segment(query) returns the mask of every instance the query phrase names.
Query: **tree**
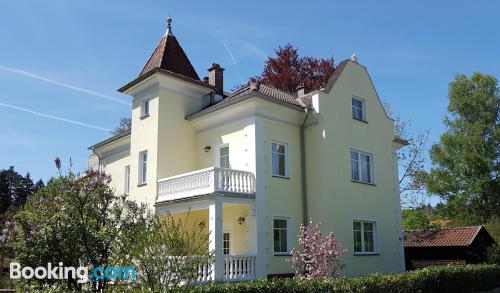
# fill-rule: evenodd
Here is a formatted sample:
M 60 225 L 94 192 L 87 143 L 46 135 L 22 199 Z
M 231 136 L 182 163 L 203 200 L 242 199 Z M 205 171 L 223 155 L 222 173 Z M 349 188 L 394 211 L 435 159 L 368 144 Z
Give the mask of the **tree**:
M 444 123 L 447 127 L 447 131 L 441 135 L 439 142 L 431 146 L 430 155 L 433 166 L 429 173 L 422 173 L 422 180 L 425 180 L 427 191 L 447 200 L 447 205 L 459 210 L 463 214 L 473 218 L 475 222 L 484 222 L 494 215 L 500 215 L 500 125 L 500 97 L 497 80 L 493 76 L 479 73 L 475 73 L 469 78 L 462 74 L 458 74 L 449 86 L 449 103 L 448 107 L 449 115 L 445 117 Z
M 110 177 L 103 173 L 91 171 L 81 175 L 74 174 L 70 171 L 65 175 L 59 170 L 59 176 L 49 181 L 47 185 L 29 198 L 27 202 L 14 217 L 17 233 L 13 243 L 16 259 L 24 265 L 33 267 L 46 266 L 48 262 L 55 263 L 63 262 L 65 266 L 79 267 L 82 263 L 91 267 L 106 267 L 113 264 L 113 253 L 128 229 L 142 225 L 147 219 L 146 207 L 127 200 L 125 196 L 114 195 L 114 190 L 109 187 Z M 109 281 L 105 279 L 101 281 L 91 280 L 89 285 L 93 291 L 105 291 Z M 68 289 L 80 289 L 81 285 L 74 279 L 69 279 L 67 283 Z M 57 285 L 56 280 L 49 280 L 36 280 L 44 285 Z M 56 159 L 56 165 L 60 168 L 60 160 Z
M 251 80 L 258 80 L 266 84 L 277 88 L 289 93 L 295 94 L 298 87 L 302 85 L 311 90 L 316 90 L 325 86 L 335 69 L 333 59 L 325 59 L 310 57 L 300 57 L 297 48 L 290 44 L 284 46 L 280 46 L 275 51 L 276 57 L 268 57 L 265 63 L 262 73 L 258 76 L 251 78 Z
M 431 213 L 427 210 L 425 206 L 412 209 L 408 209 L 402 210 L 403 229 L 408 230 L 433 229 L 437 227 L 437 225 L 431 223 Z
M 206 272 L 208 273 L 211 263 L 213 252 L 208 250 L 209 238 L 209 232 L 205 225 L 199 223 L 188 225 L 189 212 L 185 218 L 175 219 L 172 215 L 168 214 L 160 218 L 156 218 L 144 229 L 135 234 L 135 238 L 126 237 L 133 241 L 123 246 L 127 253 L 134 261 L 138 269 L 138 273 L 141 277 L 136 284 L 143 290 L 148 290 L 152 292 L 166 292 L 182 284 L 188 284 L 192 281 L 197 279 L 199 268 L 204 267 Z
M 4 214 L 11 206 L 15 208 L 22 206 L 25 202 L 28 197 L 44 185 L 40 179 L 35 185 L 33 182 L 28 172 L 25 177 L 15 171 L 12 165 L 9 169 L 1 170 L 0 173 L 0 219 L 2 219 Z
M 402 205 L 408 208 L 413 208 L 418 207 L 423 204 L 422 198 L 425 190 L 425 184 L 420 175 L 424 170 L 426 159 L 425 154 L 425 150 L 428 140 L 429 134 L 429 130 L 413 130 L 411 121 L 402 119 L 399 115 L 395 114 L 387 102 L 382 105 L 390 118 L 394 119 L 395 131 L 395 136 L 408 142 L 408 145 L 399 149 L 397 153 L 399 174 L 399 184 L 401 200 Z
M 132 122 L 131 118 L 127 117 L 122 117 L 121 119 L 120 117 L 119 125 L 112 131 L 110 132 L 114 135 L 118 135 L 126 132 L 131 130 L 131 122 Z
M 306 226 L 302 224 L 300 228 L 299 243 L 299 249 L 293 248 L 291 252 L 291 259 L 287 260 L 295 271 L 299 278 L 304 279 L 329 278 L 334 278 L 338 276 L 340 271 L 343 267 L 340 257 L 348 250 L 343 248 L 342 244 L 338 243 L 333 232 L 330 232 L 327 237 L 323 237 L 320 231 L 321 223 L 315 224 L 310 219 L 310 223 Z

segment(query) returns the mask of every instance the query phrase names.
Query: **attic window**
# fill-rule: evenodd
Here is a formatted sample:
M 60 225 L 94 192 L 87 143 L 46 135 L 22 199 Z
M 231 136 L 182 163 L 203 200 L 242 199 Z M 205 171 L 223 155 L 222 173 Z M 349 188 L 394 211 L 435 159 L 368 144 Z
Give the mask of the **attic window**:
M 356 98 L 352 98 L 352 118 L 356 120 L 365 121 L 366 121 L 366 109 L 365 102 L 361 99 Z

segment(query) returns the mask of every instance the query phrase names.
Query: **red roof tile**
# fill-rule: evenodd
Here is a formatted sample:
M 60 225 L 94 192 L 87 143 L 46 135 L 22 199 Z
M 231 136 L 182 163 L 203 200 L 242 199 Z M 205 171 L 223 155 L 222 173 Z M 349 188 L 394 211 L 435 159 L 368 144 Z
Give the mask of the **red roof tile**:
M 418 230 L 408 230 L 404 231 L 404 247 L 437 247 L 460 246 L 467 246 L 471 244 L 476 236 L 483 227 L 481 226 L 472 226 L 470 227 L 444 228 L 442 229 Z
M 177 40 L 176 37 L 171 34 L 167 34 L 162 37 L 154 51 L 144 66 L 139 75 L 139 77 L 154 69 L 159 68 L 165 70 L 196 80 L 200 80 L 198 75 L 184 51 Z

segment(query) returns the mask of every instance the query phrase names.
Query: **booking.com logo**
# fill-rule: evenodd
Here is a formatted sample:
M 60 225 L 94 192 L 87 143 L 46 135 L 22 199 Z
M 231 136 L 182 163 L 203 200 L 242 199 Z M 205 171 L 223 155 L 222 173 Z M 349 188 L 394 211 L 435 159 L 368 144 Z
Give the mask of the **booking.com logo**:
M 12 262 L 10 265 L 10 279 L 30 279 L 34 278 L 39 279 L 54 279 L 58 280 L 77 279 L 77 283 L 84 283 L 90 280 L 101 280 L 105 279 L 112 280 L 136 280 L 136 270 L 134 266 L 119 266 L 121 267 L 108 266 L 104 267 L 100 266 L 93 268 L 91 274 L 89 274 L 89 268 L 82 266 L 76 268 L 71 266 L 65 267 L 61 261 L 56 267 L 52 263 L 48 263 L 46 267 L 39 267 L 33 268 L 28 266 L 22 267 L 20 263 Z

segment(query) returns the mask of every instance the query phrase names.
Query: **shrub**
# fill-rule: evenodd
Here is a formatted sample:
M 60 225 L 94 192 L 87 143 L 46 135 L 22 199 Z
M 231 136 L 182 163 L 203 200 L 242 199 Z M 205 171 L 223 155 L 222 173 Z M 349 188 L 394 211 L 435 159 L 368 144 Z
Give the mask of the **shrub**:
M 355 278 L 345 278 L 334 280 L 300 280 L 294 279 L 256 280 L 251 282 L 210 284 L 206 285 L 187 286 L 176 288 L 175 292 L 202 292 L 206 293 L 241 292 L 338 292 L 356 293 L 361 292 L 385 293 L 396 292 L 400 293 L 413 292 L 473 292 L 500 287 L 500 266 L 488 264 L 478 265 L 452 265 L 426 268 L 419 270 L 395 274 L 376 274 Z

